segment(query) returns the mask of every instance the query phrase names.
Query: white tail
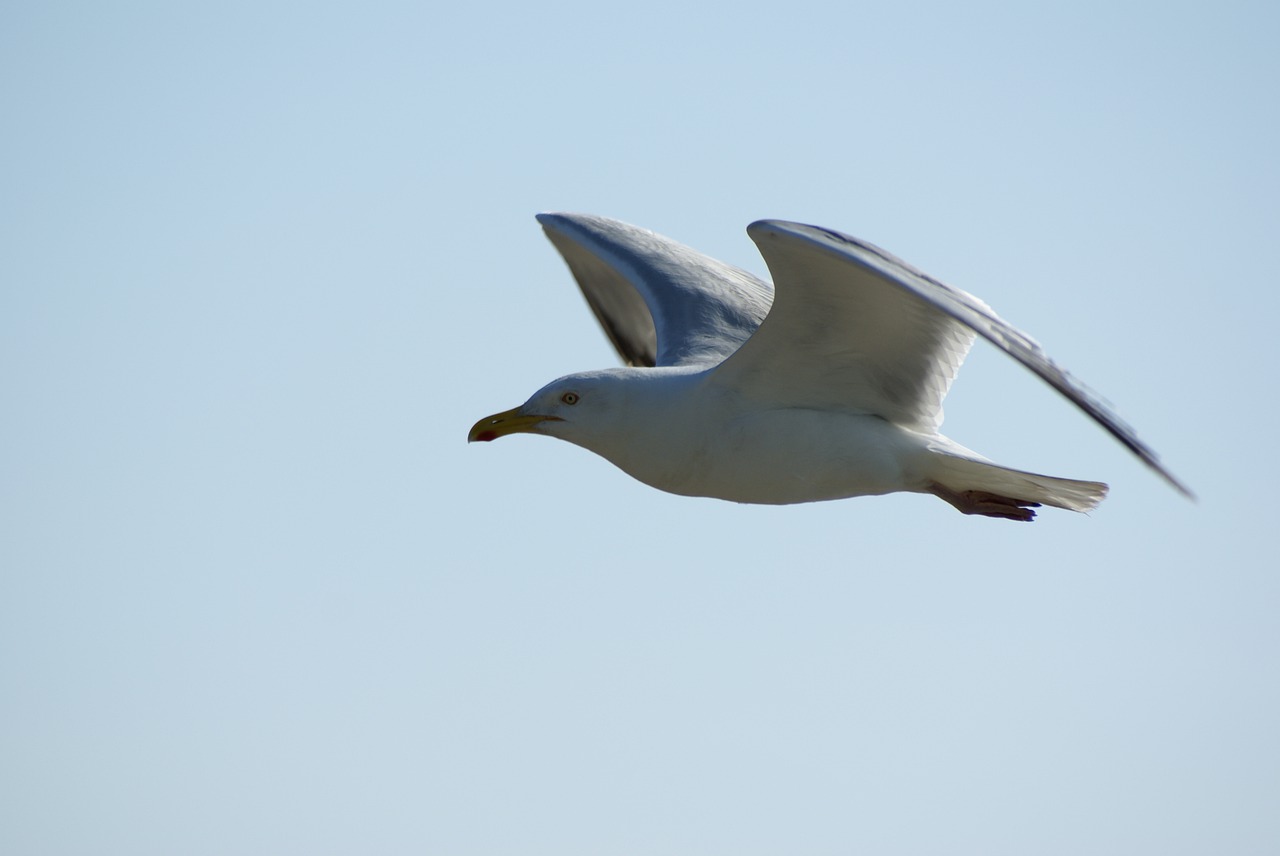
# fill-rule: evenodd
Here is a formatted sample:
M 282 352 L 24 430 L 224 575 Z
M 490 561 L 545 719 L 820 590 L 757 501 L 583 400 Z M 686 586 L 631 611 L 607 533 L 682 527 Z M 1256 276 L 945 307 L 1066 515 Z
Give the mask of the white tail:
M 939 451 L 930 457 L 931 478 L 933 483 L 956 495 L 976 491 L 1016 501 L 1023 504 L 1041 504 L 1081 512 L 1092 510 L 1105 498 L 1108 488 L 1105 483 L 1060 478 L 1006 468 L 984 461 Z M 953 499 L 935 490 L 941 496 L 954 504 Z

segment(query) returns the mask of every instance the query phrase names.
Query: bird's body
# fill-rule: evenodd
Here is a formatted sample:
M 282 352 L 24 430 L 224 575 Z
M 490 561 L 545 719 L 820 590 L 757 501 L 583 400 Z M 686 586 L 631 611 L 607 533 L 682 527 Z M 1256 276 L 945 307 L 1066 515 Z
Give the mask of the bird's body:
M 514 432 L 544 433 L 592 450 L 645 484 L 673 493 L 760 504 L 789 504 L 904 491 L 935 494 L 966 513 L 1029 521 L 1040 503 L 1081 511 L 1094 507 L 1107 493 L 1102 483 L 1055 478 L 1000 467 L 940 435 L 941 403 L 976 334 L 982 334 L 1059 389 L 1185 493 L 1121 421 L 1045 356 L 1034 342 L 1005 323 L 978 299 L 939 283 L 876 248 L 828 230 L 774 221 L 755 223 L 748 231 L 760 246 L 779 285 L 775 299 L 767 283 L 645 230 L 587 215 L 540 215 L 544 228 L 563 255 L 627 367 L 572 374 L 546 385 L 520 407 L 477 422 L 469 439 L 486 441 Z
M 576 376 L 571 384 L 584 401 L 609 395 L 611 410 L 626 418 L 600 422 L 583 431 L 567 421 L 547 423 L 542 433 L 562 437 L 600 455 L 643 483 L 672 493 L 760 504 L 787 504 L 893 492 L 912 482 L 912 465 L 925 440 L 872 415 L 785 408 L 761 410 L 716 383 L 712 371 L 683 368 L 625 369 Z

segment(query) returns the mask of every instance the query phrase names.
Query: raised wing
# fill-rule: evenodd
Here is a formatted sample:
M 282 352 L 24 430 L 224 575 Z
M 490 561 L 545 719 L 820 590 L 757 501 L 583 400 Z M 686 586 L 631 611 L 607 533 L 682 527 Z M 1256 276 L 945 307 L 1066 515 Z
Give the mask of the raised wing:
M 832 245 L 835 235 L 815 228 L 774 221 L 760 221 L 747 228 L 766 261 L 777 285 L 774 307 L 755 335 L 715 373 L 716 379 L 749 395 L 757 392 L 786 406 L 873 413 L 916 430 L 933 431 L 941 424 L 941 403 L 975 337 L 975 330 L 905 287 L 899 280 L 911 271 L 902 263 L 865 244 L 840 236 L 848 245 Z
M 565 259 L 589 305 L 624 362 L 631 366 L 714 365 L 735 351 L 754 332 L 767 313 L 772 299 L 772 286 L 746 272 L 710 258 L 658 234 L 608 218 L 582 214 L 544 213 L 537 217 L 549 239 Z
M 1007 323 L 977 298 L 938 281 L 875 246 L 831 230 L 780 221 L 758 221 L 747 229 L 769 266 L 778 290 L 773 308 L 755 335 L 714 373 L 715 379 L 748 394 L 756 390 L 794 406 L 841 407 L 875 413 L 910 427 L 933 429 L 941 420 L 941 402 L 976 332 L 994 344 L 1062 393 L 1185 496 L 1192 493 L 1161 465 L 1155 453 L 1097 396 L 1052 361 L 1035 341 Z

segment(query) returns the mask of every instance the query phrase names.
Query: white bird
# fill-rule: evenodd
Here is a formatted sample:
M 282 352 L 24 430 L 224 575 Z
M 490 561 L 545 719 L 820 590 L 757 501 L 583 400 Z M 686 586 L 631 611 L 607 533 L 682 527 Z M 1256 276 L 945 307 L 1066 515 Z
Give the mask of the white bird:
M 979 299 L 938 281 L 871 244 L 828 229 L 777 220 L 759 220 L 747 228 L 769 267 L 776 286 L 645 229 L 600 216 L 543 213 L 538 218 L 627 367 L 571 374 L 553 381 L 516 408 L 481 419 L 470 431 L 468 441 L 488 441 L 520 431 L 560 438 L 599 454 L 635 478 L 665 492 L 748 503 L 787 504 L 905 491 L 936 495 L 964 513 L 1026 521 L 1040 504 L 1087 512 L 1106 496 L 1106 484 L 1053 477 L 1001 467 L 940 434 L 943 400 L 976 335 L 981 335 L 1060 391 L 1183 494 L 1192 495 L 1102 401 L 1050 360 L 1037 343 L 1001 319 Z

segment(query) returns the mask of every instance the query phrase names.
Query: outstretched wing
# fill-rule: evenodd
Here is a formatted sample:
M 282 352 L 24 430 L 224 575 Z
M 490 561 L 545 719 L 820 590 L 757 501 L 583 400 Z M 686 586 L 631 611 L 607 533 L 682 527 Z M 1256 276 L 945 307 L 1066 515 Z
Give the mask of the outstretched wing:
M 772 272 L 777 289 L 772 310 L 755 335 L 715 372 L 716 379 L 747 394 L 758 393 L 785 406 L 868 412 L 917 430 L 932 431 L 941 423 L 941 403 L 976 335 L 972 326 L 944 311 L 905 284 L 925 278 L 872 246 L 812 227 L 763 220 L 747 228 Z M 927 289 L 948 288 L 930 282 Z
M 754 332 L 767 313 L 772 299 L 772 286 L 746 272 L 710 258 L 658 234 L 608 218 L 582 214 L 544 213 L 537 217 L 549 239 L 564 258 L 602 327 L 625 363 L 634 366 L 715 365 L 734 352 Z
M 1052 361 L 1035 341 L 1006 322 L 977 298 L 934 279 L 875 246 L 831 230 L 780 221 L 758 221 L 747 228 L 772 272 L 777 292 L 771 312 L 755 334 L 713 374 L 716 380 L 749 395 L 758 393 L 796 407 L 815 406 L 871 412 L 912 428 L 932 430 L 941 422 L 941 402 L 976 333 L 1023 364 L 1084 411 L 1181 493 L 1191 492 L 1160 464 L 1154 452 L 1097 396 Z

